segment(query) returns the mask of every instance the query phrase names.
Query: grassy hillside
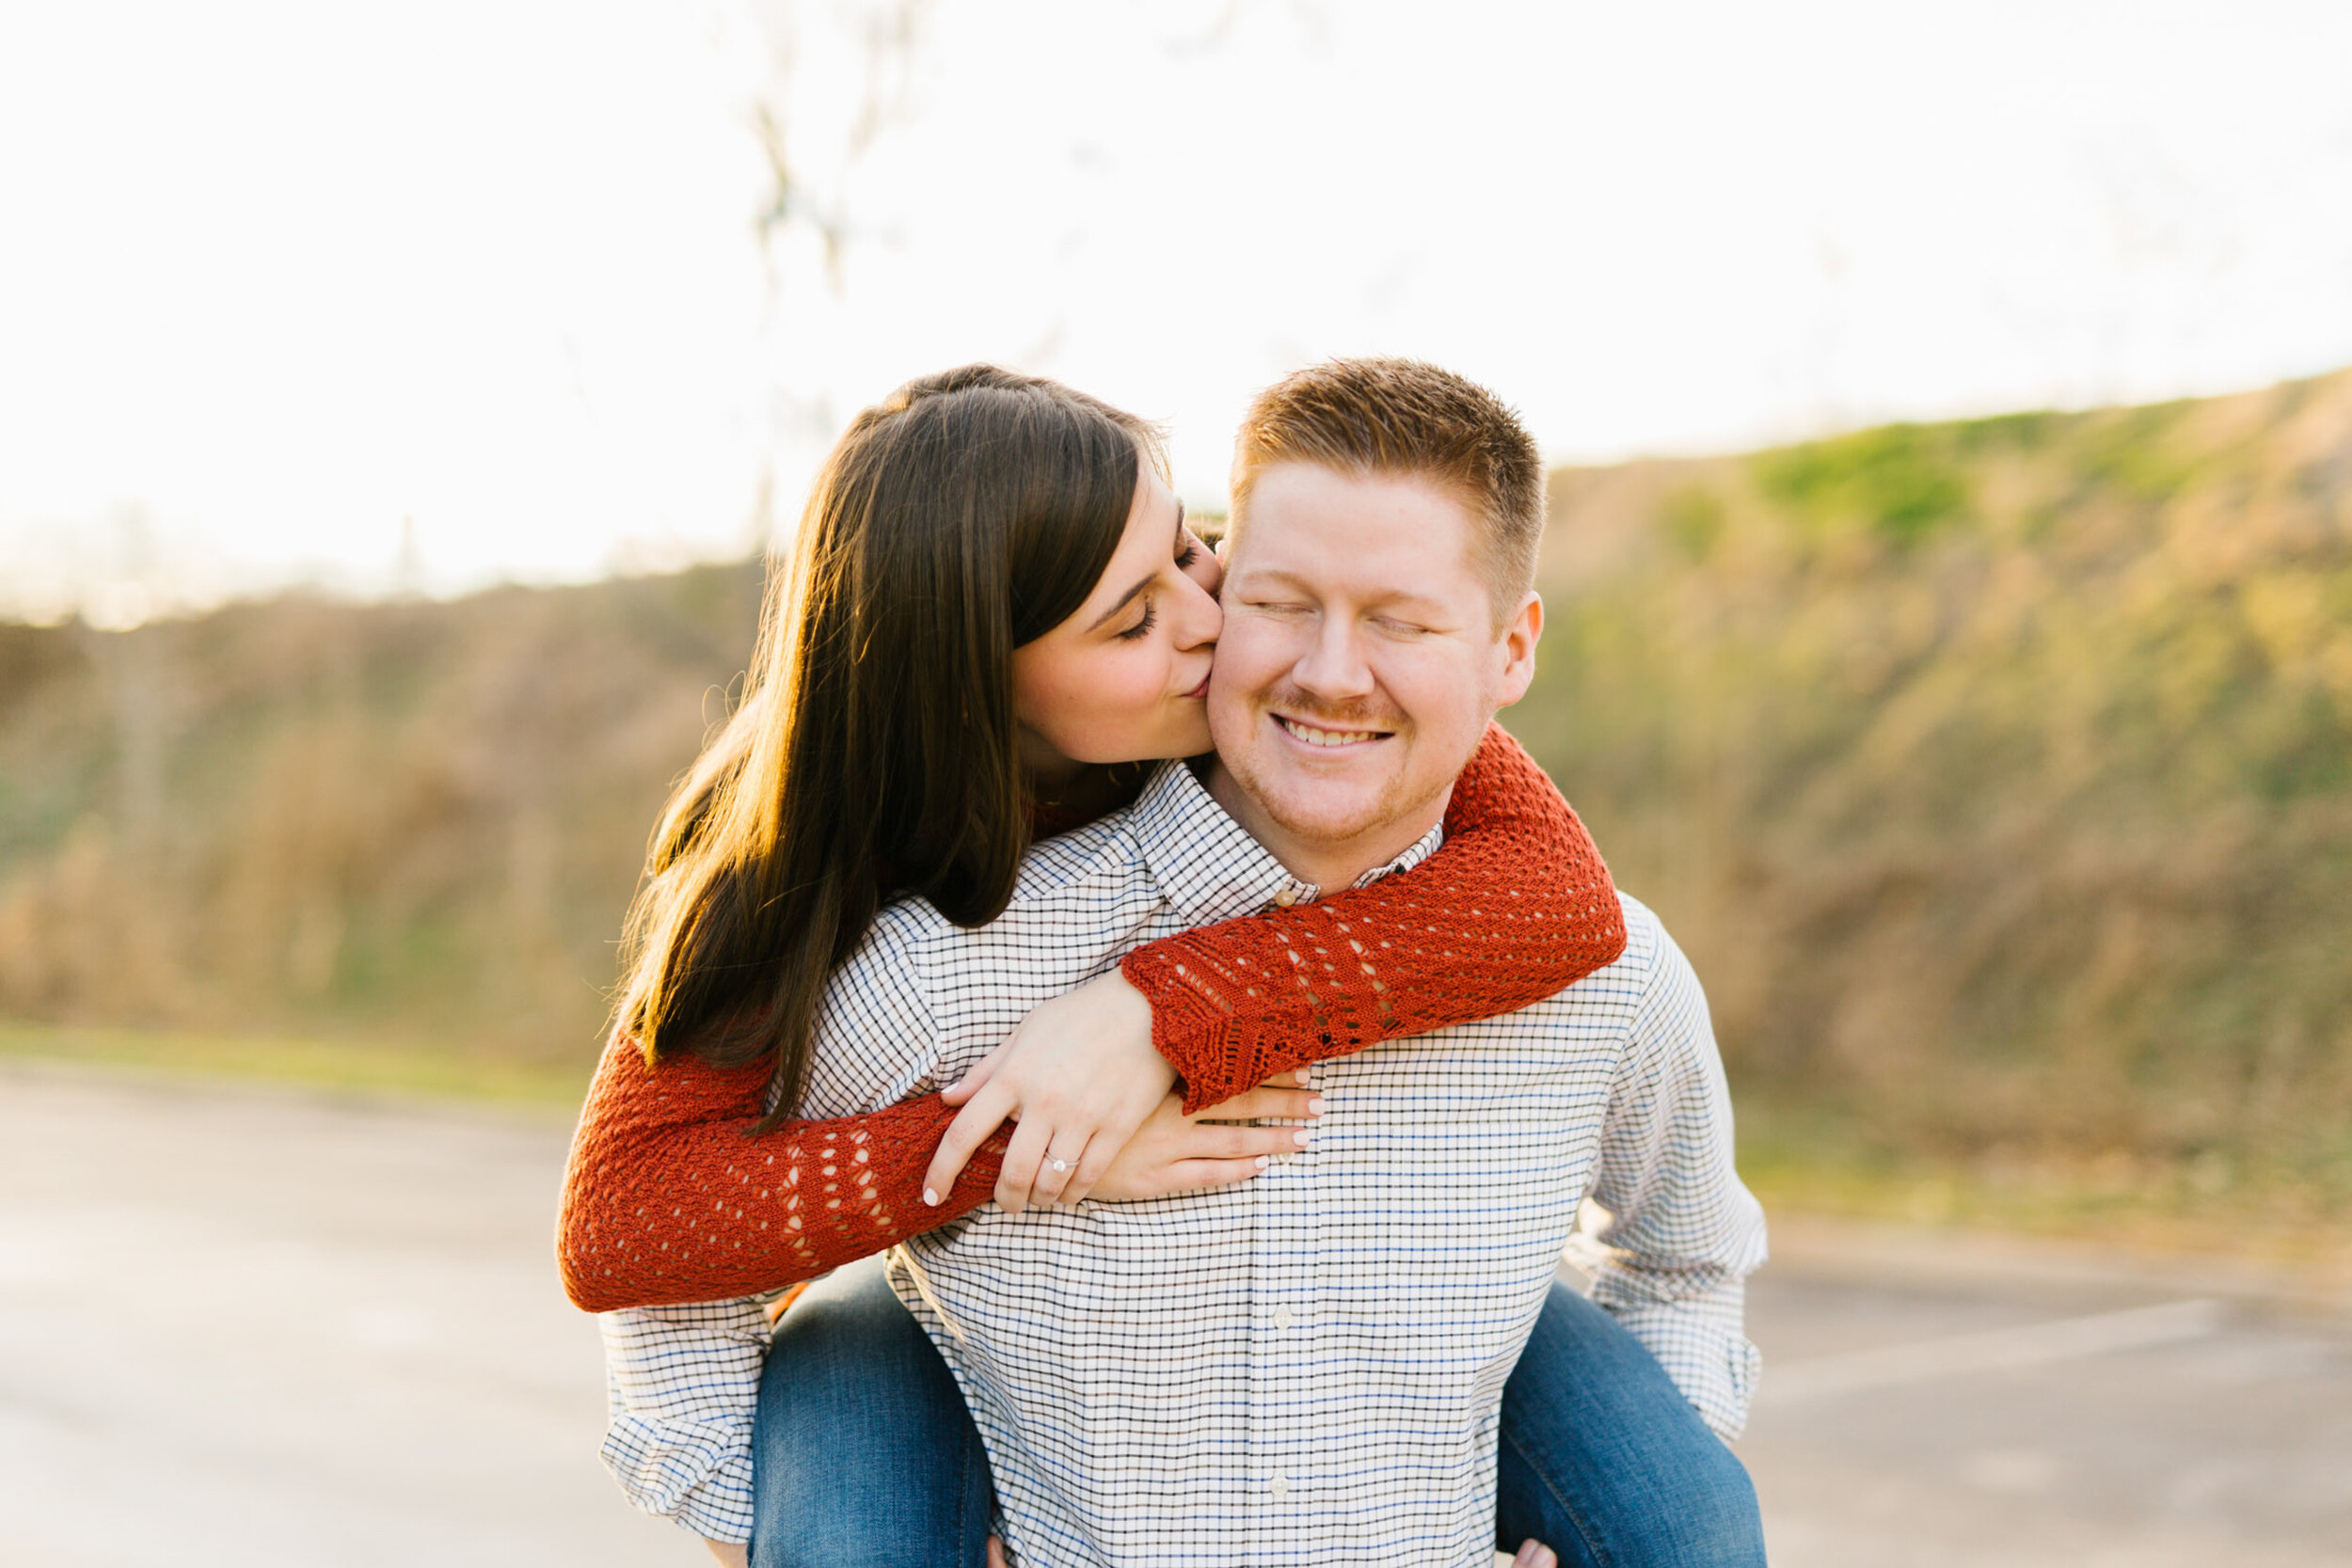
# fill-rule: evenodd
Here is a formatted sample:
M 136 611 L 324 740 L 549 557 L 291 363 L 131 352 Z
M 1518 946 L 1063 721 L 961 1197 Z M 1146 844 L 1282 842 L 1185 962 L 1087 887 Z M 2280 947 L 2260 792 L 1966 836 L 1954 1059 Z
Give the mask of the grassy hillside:
M 1748 457 L 1557 474 L 1542 673 L 1518 724 L 1586 815 L 1623 884 L 1660 908 L 1707 977 L 1736 1083 L 1792 1159 L 1821 1139 L 1870 1158 L 1957 1163 L 1979 1171 L 2089 1165 L 2121 1192 L 2184 1180 L 2205 1192 L 2283 1181 L 2333 1205 L 2352 1194 L 2352 373 L 2256 394 L 2145 408 L 1887 428 Z
M 1760 1170 L 1868 1173 L 1872 1194 L 1906 1169 L 2115 1196 L 2291 1192 L 2303 1206 L 2352 1211 L 2352 372 L 2253 395 L 2149 408 L 1890 428 L 1743 457 L 1560 472 L 1544 574 L 1550 618 L 1537 689 L 1511 719 L 1584 811 L 1624 885 L 1660 909 L 1707 978 Z M 594 1052 L 617 925 L 654 813 L 745 662 L 759 585 L 748 565 L 563 591 L 509 590 L 449 605 L 258 604 L 128 633 L 0 626 L 0 1046 L 63 1024 L 98 1042 L 164 1029 L 195 1042 L 262 1035 L 437 1050 L 552 1069 Z

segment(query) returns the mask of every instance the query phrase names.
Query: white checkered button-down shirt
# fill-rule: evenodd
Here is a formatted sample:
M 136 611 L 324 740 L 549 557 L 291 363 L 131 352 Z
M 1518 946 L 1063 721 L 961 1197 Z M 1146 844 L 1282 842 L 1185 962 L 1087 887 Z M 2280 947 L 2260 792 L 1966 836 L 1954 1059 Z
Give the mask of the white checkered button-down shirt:
M 1521 1013 L 1369 1049 L 1315 1069 L 1327 1105 L 1311 1148 L 1239 1186 L 1144 1202 L 1007 1214 L 993 1205 L 902 1248 L 891 1275 L 957 1375 L 990 1451 L 1009 1546 L 1029 1564 L 1489 1562 L 1500 1398 L 1586 1196 L 1614 1214 L 1596 1290 L 1719 1432 L 1739 1430 L 1756 1369 L 1740 1326 L 1741 1278 L 1763 1259 L 1761 1214 L 1732 1171 L 1729 1108 L 1698 985 L 1653 915 L 1628 899 L 1629 947 L 1619 961 Z M 1134 945 L 1180 929 L 1311 896 L 1177 765 L 1161 770 L 1134 807 L 1034 851 L 1004 917 L 967 932 L 917 901 L 891 907 L 829 990 L 804 1115 L 835 1117 L 878 1108 L 961 1075 L 1038 1004 L 1106 969 Z M 606 1457 L 641 1501 L 726 1539 L 748 1524 L 748 1437 L 758 1369 L 750 1303 L 608 1316 L 617 1408 Z M 1381 874 L 1413 864 L 1437 846 L 1436 832 Z

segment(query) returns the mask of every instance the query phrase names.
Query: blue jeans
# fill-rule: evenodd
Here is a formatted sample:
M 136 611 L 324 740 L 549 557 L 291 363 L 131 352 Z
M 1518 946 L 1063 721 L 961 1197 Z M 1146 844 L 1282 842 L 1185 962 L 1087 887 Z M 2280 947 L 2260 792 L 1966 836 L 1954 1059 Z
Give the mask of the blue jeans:
M 887 1286 L 878 1258 L 841 1271 L 811 1289 L 781 1321 L 761 1388 L 755 1426 L 754 1568 L 872 1568 L 884 1562 L 980 1568 L 993 1498 L 984 1449 L 952 1376 L 926 1336 Z M 1555 1283 L 1503 1395 L 1498 1484 L 1498 1549 L 1510 1553 L 1530 1537 L 1549 1545 L 1567 1568 L 1756 1568 L 1765 1561 L 1756 1499 L 1744 1467 L 1699 1418 L 1645 1349 L 1599 1307 Z

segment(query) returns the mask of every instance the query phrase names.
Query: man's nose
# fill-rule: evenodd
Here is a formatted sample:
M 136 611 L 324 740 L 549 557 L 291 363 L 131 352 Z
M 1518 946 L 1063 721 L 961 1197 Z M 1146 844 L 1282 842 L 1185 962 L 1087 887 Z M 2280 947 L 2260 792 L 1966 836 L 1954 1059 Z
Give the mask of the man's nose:
M 1313 641 L 1293 671 L 1293 682 L 1309 694 L 1334 702 L 1365 698 L 1373 693 L 1376 686 L 1361 647 L 1359 632 L 1353 623 L 1327 616 L 1319 622 Z

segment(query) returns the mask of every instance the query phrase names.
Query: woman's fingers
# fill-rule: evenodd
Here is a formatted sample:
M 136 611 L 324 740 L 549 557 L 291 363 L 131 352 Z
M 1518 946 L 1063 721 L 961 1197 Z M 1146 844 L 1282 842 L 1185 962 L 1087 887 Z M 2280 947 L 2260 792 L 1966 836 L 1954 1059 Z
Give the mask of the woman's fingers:
M 1062 1201 L 1069 1204 L 1080 1203 L 1089 1195 L 1110 1166 L 1126 1141 L 1099 1132 L 1089 1140 L 1084 1156 L 1063 1194 Z
M 1086 1198 L 1121 1153 L 1142 1133 L 1146 1125 L 1172 1113 L 1181 1120 L 1181 1098 L 1167 1092 L 1144 1092 L 1149 1086 L 1129 1084 L 1123 1093 L 1101 1108 L 1092 1125 L 1083 1158 L 1060 1201 L 1073 1204 Z
M 1049 1144 L 1051 1130 L 1043 1126 L 1041 1117 L 1017 1122 L 994 1191 L 995 1200 L 1009 1212 L 1020 1212 L 1027 1204 Z
M 1310 1129 L 1285 1126 L 1255 1127 L 1196 1125 L 1186 1131 L 1180 1144 L 1183 1158 L 1230 1159 L 1247 1156 L 1290 1154 L 1311 1146 L 1311 1136 Z
M 1248 1158 L 1216 1159 L 1202 1158 L 1176 1162 L 1168 1166 L 1169 1192 L 1234 1184 L 1263 1173 L 1271 1162 L 1268 1157 L 1261 1155 Z
M 1017 1027 L 1015 1033 L 987 1053 L 957 1083 L 942 1091 L 943 1101 L 951 1105 L 962 1105 L 993 1077 L 1019 1034 Z
M 1557 1568 L 1558 1559 L 1551 1549 L 1540 1542 L 1530 1539 L 1524 1543 L 1513 1559 L 1513 1568 Z
M 1012 1095 L 999 1087 L 982 1086 L 948 1126 L 925 1174 L 923 1195 L 926 1204 L 938 1205 L 951 1189 L 975 1150 L 993 1133 L 1014 1108 Z
M 1200 1112 L 1191 1119 L 1239 1121 L 1272 1117 L 1295 1118 L 1318 1117 L 1323 1109 L 1323 1097 L 1308 1089 L 1258 1087 Z
M 1041 1206 L 1059 1202 L 1078 1172 L 1087 1144 L 1084 1133 L 1073 1135 L 1066 1132 L 1057 1132 L 1049 1141 L 1039 1171 L 1032 1183 L 1029 1202 Z

